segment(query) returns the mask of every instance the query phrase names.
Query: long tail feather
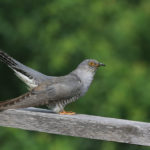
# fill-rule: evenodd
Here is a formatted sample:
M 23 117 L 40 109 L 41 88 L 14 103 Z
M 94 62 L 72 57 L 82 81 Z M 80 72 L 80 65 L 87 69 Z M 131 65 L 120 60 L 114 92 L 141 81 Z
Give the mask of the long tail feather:
M 0 61 L 4 62 L 9 67 L 14 71 L 17 76 L 31 88 L 33 88 L 37 86 L 38 85 L 37 81 L 38 83 L 38 79 L 36 79 L 36 74 L 38 77 L 38 73 L 35 71 L 32 70 L 34 69 L 31 69 L 28 67 L 22 64 L 10 56 L 4 52 L 0 50 Z
M 14 59 L 2 51 L 0 49 L 0 60 L 5 63 L 10 67 L 15 67 L 15 65 L 17 65 Z
M 4 63 L 10 67 L 23 82 L 28 85 L 29 88 L 32 89 L 35 87 L 36 87 L 42 83 L 44 81 L 48 79 L 52 79 L 54 77 L 48 76 L 47 76 L 31 68 L 24 65 L 7 54 L 1 50 L 0 51 L 0 61 L 4 62 Z

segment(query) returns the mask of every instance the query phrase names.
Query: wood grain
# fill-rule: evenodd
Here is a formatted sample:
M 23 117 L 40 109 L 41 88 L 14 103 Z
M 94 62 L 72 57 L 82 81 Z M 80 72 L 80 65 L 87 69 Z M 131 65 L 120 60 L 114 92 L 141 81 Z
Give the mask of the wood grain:
M 98 139 L 102 140 L 119 142 L 126 143 L 141 145 L 150 146 L 150 123 L 148 123 L 133 121 L 117 119 L 101 117 L 98 116 L 84 115 L 79 114 L 75 115 L 65 115 L 53 114 L 48 111 L 48 110 L 29 108 L 31 109 L 22 109 L 24 110 L 16 109 L 8 110 L 1 112 L 0 113 L 0 126 L 16 128 L 35 131 L 50 133 L 55 134 L 66 135 L 94 139 Z

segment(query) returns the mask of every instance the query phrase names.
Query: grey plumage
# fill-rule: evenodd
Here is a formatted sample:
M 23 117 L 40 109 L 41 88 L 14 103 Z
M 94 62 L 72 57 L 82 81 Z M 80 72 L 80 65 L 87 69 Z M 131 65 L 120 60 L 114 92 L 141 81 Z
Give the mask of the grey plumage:
M 0 103 L 0 110 L 10 109 L 15 108 L 38 107 L 39 106 L 46 105 L 55 112 L 58 113 L 63 111 L 65 106 L 70 103 L 78 99 L 79 97 L 84 95 L 87 91 L 93 79 L 95 73 L 98 67 L 103 66 L 105 65 L 103 64 L 98 62 L 98 61 L 91 59 L 84 60 L 83 62 L 79 64 L 77 68 L 67 75 L 66 76 L 56 77 L 48 76 L 34 70 L 22 64 L 8 55 L 2 51 L 0 51 L 0 60 L 7 64 L 17 75 L 20 79 L 24 81 L 31 89 L 29 92 L 19 97 L 9 100 Z
M 0 50 L 0 60 L 9 66 L 16 74 L 24 83 L 28 85 L 28 87 L 32 89 L 33 88 L 39 85 L 44 81 L 48 79 L 50 79 L 53 77 L 47 76 L 45 75 L 28 67 L 19 62 L 4 52 Z

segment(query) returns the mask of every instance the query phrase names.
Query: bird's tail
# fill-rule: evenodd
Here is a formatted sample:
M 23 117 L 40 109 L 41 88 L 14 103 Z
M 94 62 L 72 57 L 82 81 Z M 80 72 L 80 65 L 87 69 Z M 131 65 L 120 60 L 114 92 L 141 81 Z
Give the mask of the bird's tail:
M 15 69 L 15 66 L 17 66 L 17 61 L 11 57 L 7 54 L 0 50 L 0 60 L 6 64 L 12 69 Z
M 42 74 L 40 73 L 39 73 L 28 67 L 19 62 L 4 52 L 0 50 L 0 61 L 4 62 L 6 65 L 14 71 L 18 78 L 19 77 L 26 85 L 27 83 L 28 87 L 32 89 L 33 88 L 37 86 L 38 84 L 36 78 L 39 75 L 37 74 Z
M 18 74 L 19 73 L 20 73 L 27 76 L 27 74 L 22 68 L 21 70 L 21 66 L 24 64 L 22 64 L 10 56 L 4 52 L 0 50 L 0 61 L 1 61 L 7 65 L 9 66 L 7 67 L 10 67 L 16 74 L 19 78 L 20 78 Z
M 16 74 L 19 78 L 25 82 L 24 80 L 26 79 L 22 78 L 22 76 L 27 77 L 25 78 L 30 78 L 27 76 L 29 76 L 25 71 L 23 67 L 22 68 L 23 64 L 22 64 L 10 56 L 4 52 L 0 50 L 0 61 L 1 61 L 7 65 L 8 65 L 8 67 L 12 69 Z
M 49 79 L 50 77 L 43 74 L 26 66 L 21 63 L 10 56 L 1 50 L 0 51 L 0 61 L 4 62 L 9 67 L 13 70 L 20 79 L 28 85 L 31 89 L 38 86 L 39 85 L 48 78 Z

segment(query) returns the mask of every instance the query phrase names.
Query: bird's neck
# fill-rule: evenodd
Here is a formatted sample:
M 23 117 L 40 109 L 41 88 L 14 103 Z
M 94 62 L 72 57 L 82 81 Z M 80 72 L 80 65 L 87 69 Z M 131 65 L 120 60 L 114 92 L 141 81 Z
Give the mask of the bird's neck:
M 80 78 L 80 79 L 83 84 L 83 88 L 82 95 L 84 95 L 87 91 L 92 81 L 95 74 L 95 73 L 88 70 L 84 70 L 78 69 L 73 72 Z

